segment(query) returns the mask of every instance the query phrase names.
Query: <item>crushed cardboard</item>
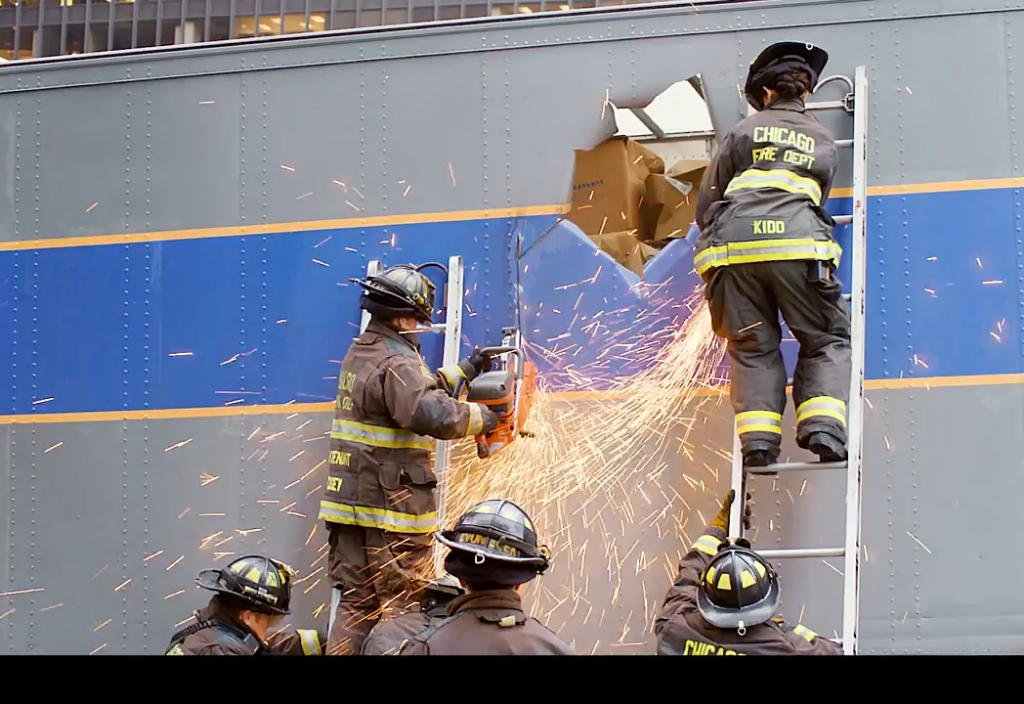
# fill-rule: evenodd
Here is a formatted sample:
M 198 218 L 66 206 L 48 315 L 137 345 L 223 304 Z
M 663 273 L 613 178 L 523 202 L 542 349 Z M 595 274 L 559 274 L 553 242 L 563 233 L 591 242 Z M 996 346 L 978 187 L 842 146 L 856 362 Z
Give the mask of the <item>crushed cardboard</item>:
M 641 212 L 642 226 L 639 232 L 642 240 L 666 245 L 668 240 L 685 237 L 695 217 L 698 192 L 705 168 L 700 168 L 683 174 L 675 178 L 664 175 L 654 174 L 649 175 L 645 182 L 645 197 Z
M 572 195 L 572 208 L 567 217 L 589 236 L 640 229 L 640 206 L 644 195 L 646 178 L 653 173 L 664 173 L 664 164 L 660 157 L 633 140 L 623 137 L 612 137 L 591 150 L 576 150 Z
M 607 253 L 618 263 L 642 277 L 644 264 L 672 239 L 685 237 L 695 216 L 697 197 L 706 162 L 685 161 L 674 164 L 666 176 L 665 163 L 659 156 L 642 145 L 626 137 L 616 135 L 590 150 L 576 150 L 571 209 L 566 218 L 578 226 L 603 251 Z
M 592 241 L 603 251 L 612 257 L 615 261 L 642 278 L 644 264 L 658 252 L 658 248 L 637 240 L 631 231 L 606 233 L 590 237 Z

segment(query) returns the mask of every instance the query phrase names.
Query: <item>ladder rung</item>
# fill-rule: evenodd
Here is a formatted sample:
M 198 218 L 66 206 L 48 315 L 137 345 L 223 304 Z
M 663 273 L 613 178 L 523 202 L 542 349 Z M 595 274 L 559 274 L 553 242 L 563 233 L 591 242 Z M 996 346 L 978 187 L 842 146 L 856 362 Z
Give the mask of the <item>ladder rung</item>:
M 833 216 L 833 220 L 837 225 L 841 225 L 848 224 L 852 223 L 853 218 L 852 214 L 850 215 L 839 215 Z
M 444 322 L 439 324 L 432 324 L 430 330 L 438 332 L 444 332 L 447 328 L 447 326 Z
M 852 301 L 852 293 L 845 293 L 841 295 L 843 299 L 844 300 L 848 302 Z
M 854 139 L 840 139 L 835 141 L 836 147 L 852 147 Z
M 819 548 L 817 549 L 788 549 L 766 550 L 757 550 L 758 554 L 767 559 L 806 558 L 844 557 L 846 552 L 844 548 Z
M 844 109 L 846 108 L 846 103 L 841 100 L 836 100 L 832 101 L 822 101 L 810 102 L 805 104 L 805 109 L 810 110 Z
M 779 463 L 770 465 L 766 467 L 756 467 L 744 468 L 748 474 L 773 474 L 782 471 L 801 471 L 824 470 L 847 469 L 849 464 L 845 461 L 837 462 L 809 462 Z

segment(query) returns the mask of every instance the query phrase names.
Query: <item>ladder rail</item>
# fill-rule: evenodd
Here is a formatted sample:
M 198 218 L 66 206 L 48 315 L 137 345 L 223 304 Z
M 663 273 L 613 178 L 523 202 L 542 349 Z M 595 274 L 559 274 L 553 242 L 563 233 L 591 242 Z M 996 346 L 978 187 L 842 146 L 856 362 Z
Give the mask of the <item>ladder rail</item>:
M 845 655 L 856 655 L 858 648 L 860 572 L 861 500 L 863 453 L 864 398 L 864 382 L 866 357 L 867 211 L 867 83 L 866 68 L 862 66 L 856 69 L 854 82 L 853 191 L 853 204 L 851 282 L 852 286 L 851 315 L 851 391 L 848 407 L 849 440 L 848 445 L 848 469 L 846 495 L 846 543 L 842 642 Z
M 459 361 L 459 355 L 461 347 L 463 298 L 464 292 L 464 263 L 462 257 L 456 255 L 449 258 L 446 292 L 444 331 L 443 366 L 455 364 Z M 436 498 L 438 524 L 443 527 L 446 516 L 446 498 L 452 441 L 438 440 L 436 446 L 434 471 L 437 479 Z M 441 578 L 445 575 L 443 546 L 435 541 L 433 545 L 433 565 L 436 578 Z
M 378 260 L 371 260 L 367 266 L 367 278 L 378 276 L 382 273 L 383 269 L 382 261 Z M 363 310 L 361 315 L 360 334 L 364 333 L 370 321 L 371 315 L 367 310 Z
M 844 548 L 759 550 L 766 559 L 821 557 L 844 557 L 843 615 L 841 644 L 845 655 L 856 655 L 858 650 L 860 568 L 861 495 L 863 451 L 865 348 L 866 343 L 867 231 L 867 80 L 866 66 L 856 68 L 854 81 L 842 76 L 831 76 L 827 80 L 841 80 L 850 86 L 850 93 L 845 100 L 808 104 L 809 109 L 843 109 L 853 115 L 853 138 L 835 140 L 837 147 L 853 147 L 853 213 L 834 217 L 836 226 L 852 225 L 851 293 L 842 297 L 851 303 L 851 366 L 850 395 L 847 407 L 848 440 L 846 495 Z M 729 535 L 741 537 L 745 534 L 742 519 L 749 476 L 776 472 L 842 468 L 838 463 L 816 464 L 798 462 L 766 468 L 744 468 L 740 440 L 734 424 L 731 487 L 737 494 L 730 512 Z

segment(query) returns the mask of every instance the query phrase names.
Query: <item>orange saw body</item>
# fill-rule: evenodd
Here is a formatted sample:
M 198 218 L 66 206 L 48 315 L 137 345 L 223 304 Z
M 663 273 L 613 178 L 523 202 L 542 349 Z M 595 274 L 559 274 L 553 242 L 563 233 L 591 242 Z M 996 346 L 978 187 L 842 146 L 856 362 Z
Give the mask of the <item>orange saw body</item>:
M 536 387 L 537 370 L 534 364 L 526 360 L 519 343 L 518 331 L 506 329 L 505 342 L 509 343 L 501 347 L 487 348 L 479 351 L 492 357 L 495 369 L 479 374 L 469 385 L 466 400 L 486 406 L 498 416 L 498 424 L 492 432 L 475 436 L 478 458 L 491 458 L 512 443 L 523 431 L 523 427 L 528 417 Z

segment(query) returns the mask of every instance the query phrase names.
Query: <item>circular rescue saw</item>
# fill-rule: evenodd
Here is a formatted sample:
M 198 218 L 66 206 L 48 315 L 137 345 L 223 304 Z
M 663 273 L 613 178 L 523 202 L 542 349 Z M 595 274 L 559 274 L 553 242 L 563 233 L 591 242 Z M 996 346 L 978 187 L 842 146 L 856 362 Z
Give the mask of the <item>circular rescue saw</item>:
M 527 360 L 522 348 L 521 332 L 514 328 L 504 328 L 502 346 L 481 349 L 480 353 L 492 358 L 492 370 L 480 374 L 469 383 L 466 400 L 486 406 L 498 416 L 498 424 L 492 432 L 475 436 L 478 458 L 491 458 L 508 446 L 520 435 L 528 437 L 529 433 L 524 432 L 523 427 L 528 418 L 536 386 L 536 366 Z

